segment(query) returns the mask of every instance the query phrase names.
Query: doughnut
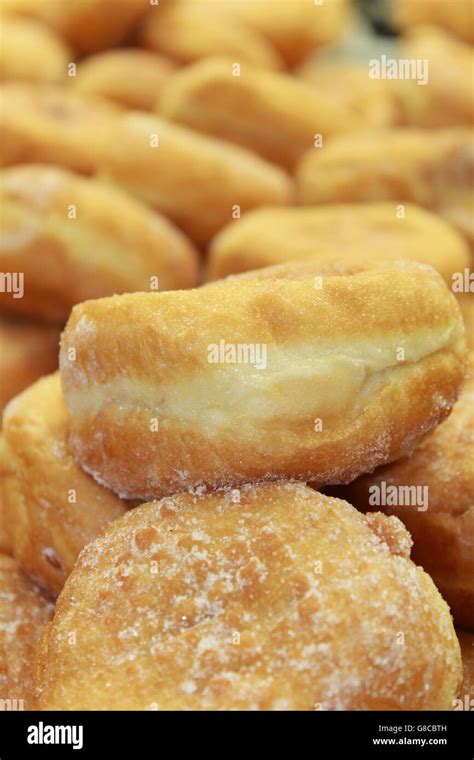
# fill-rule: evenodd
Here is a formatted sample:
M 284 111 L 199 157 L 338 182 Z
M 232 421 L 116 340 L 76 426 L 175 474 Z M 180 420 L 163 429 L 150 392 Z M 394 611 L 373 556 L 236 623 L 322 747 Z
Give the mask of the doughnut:
M 109 138 L 111 123 L 119 108 L 109 101 L 82 95 L 72 89 L 55 84 L 6 82 L 0 85 L 0 98 L 2 105 L 0 136 L 0 166 L 7 166 L 19 163 L 48 163 L 57 164 L 84 174 L 91 174 L 96 170 L 98 159 L 102 148 Z
M 116 102 L 123 107 L 141 110 L 154 110 L 158 95 L 176 66 L 170 60 L 154 53 L 136 48 L 124 48 L 98 53 L 81 61 L 73 84 L 76 90 L 87 95 L 99 96 Z
M 410 29 L 418 24 L 431 24 L 451 32 L 468 42 L 474 43 L 474 17 L 472 5 L 472 0 L 456 0 L 456 2 L 449 2 L 443 0 L 401 0 L 396 0 L 392 7 L 393 18 L 398 27 L 403 30 Z M 449 61 L 445 61 L 446 65 L 449 65 Z
M 456 624 L 474 631 L 474 482 L 473 473 L 474 451 L 474 351 L 469 354 L 468 375 L 462 393 L 449 418 L 425 439 L 410 457 L 401 459 L 376 471 L 373 475 L 364 476 L 344 489 L 345 498 L 362 510 L 379 509 L 402 520 L 412 535 L 414 542 L 413 557 L 433 578 L 440 591 L 450 606 Z
M 59 375 L 58 373 L 42 378 L 9 403 L 4 412 L 3 439 L 7 471 L 3 499 L 3 509 L 12 551 L 24 571 L 49 592 L 59 593 L 83 546 L 95 538 L 105 525 L 124 514 L 127 504 L 99 485 L 81 469 L 74 459 L 68 443 L 69 421 L 67 409 L 62 398 Z
M 4 554 L 0 554 L 0 703 L 3 710 L 30 710 L 36 707 L 33 686 L 33 661 L 38 640 L 45 626 L 52 617 L 53 606 L 40 590 L 23 575 L 14 559 Z
M 343 501 L 326 497 L 301 484 L 279 482 L 199 495 L 186 493 L 136 508 L 112 525 L 82 553 L 58 600 L 54 618 L 42 636 L 35 675 L 41 710 L 351 710 L 450 709 L 462 679 L 459 646 L 447 608 L 428 575 L 409 560 L 410 537 L 398 520 L 380 515 L 365 517 Z M 76 646 L 68 645 L 66 633 L 76 631 Z
M 464 327 L 457 302 L 433 268 L 408 261 L 364 265 L 322 261 L 265 270 L 192 290 L 118 296 L 83 303 L 74 308 L 62 337 L 60 366 L 64 396 L 71 414 L 71 445 L 80 464 L 99 481 L 123 497 L 148 500 L 205 485 L 212 487 L 285 477 L 312 481 L 317 485 L 346 482 L 382 463 L 398 458 L 449 413 L 464 375 Z
M 65 322 L 73 305 L 87 299 L 138 290 L 182 288 L 195 286 L 197 280 L 199 257 L 191 243 L 167 220 L 119 189 L 105 185 L 93 178 L 81 177 L 59 167 L 40 165 L 21 165 L 0 171 L 0 201 L 2 208 L 0 223 L 0 270 L 24 273 L 24 296 L 18 299 L 10 292 L 0 293 L 0 304 L 2 308 L 53 321 Z
M 474 145 L 471 129 L 460 127 L 430 131 L 414 128 L 392 128 L 378 133 L 366 132 L 335 137 L 320 149 L 312 148 L 301 161 L 296 174 L 299 199 L 304 206 L 318 203 L 391 200 L 416 203 L 441 215 L 457 227 L 474 246 L 473 202 L 474 194 L 472 178 L 474 158 Z
M 459 233 L 436 215 L 410 204 L 406 204 L 403 217 L 397 212 L 397 206 L 393 202 L 375 203 L 361 204 L 330 204 L 308 208 L 262 208 L 247 213 L 239 220 L 230 222 L 212 241 L 207 262 L 207 278 L 213 279 L 240 272 L 287 262 L 293 259 L 303 259 L 344 256 L 352 256 L 354 262 L 381 259 L 399 259 L 402 253 L 404 258 L 417 260 L 435 267 L 451 287 L 453 272 L 462 272 L 470 263 L 470 251 L 465 241 Z
M 319 93 L 304 82 L 286 74 L 234 63 L 231 58 L 208 58 L 177 72 L 163 89 L 158 99 L 158 110 L 162 116 L 212 136 L 233 142 L 255 151 L 265 159 L 289 169 L 293 168 L 308 149 L 313 147 L 316 133 L 330 136 L 350 129 L 354 120 L 350 112 L 323 94 Z
M 67 73 L 67 65 L 71 60 L 71 55 L 65 44 L 49 29 L 36 21 L 8 16 L 3 16 L 2 21 L 0 68 L 0 80 L 48 81 L 53 82 L 63 80 Z
M 313 50 L 336 40 L 342 32 L 347 18 L 348 4 L 347 0 L 333 0 L 317 3 L 312 0 L 291 0 L 291 2 L 274 2 L 274 0 L 253 0 L 246 2 L 239 0 L 226 0 L 225 7 L 228 13 L 237 18 L 253 29 L 259 32 L 274 45 L 289 66 L 299 63 Z M 207 0 L 212 6 L 213 0 Z M 188 0 L 188 4 L 195 1 Z
M 183 65 L 214 55 L 227 55 L 239 62 L 253 64 L 272 69 L 280 68 L 283 63 L 275 48 L 259 32 L 255 31 L 234 17 L 230 20 L 223 3 L 208 2 L 210 0 L 173 0 L 173 2 L 152 7 L 146 16 L 139 34 L 139 41 L 144 47 L 170 58 Z
M 474 121 L 474 94 L 472 84 L 474 65 L 474 54 L 471 46 L 452 37 L 438 28 L 414 28 L 407 38 L 403 40 L 400 50 L 400 58 L 407 60 L 428 60 L 428 80 L 425 86 L 419 86 L 417 80 L 412 78 L 402 79 L 397 82 L 402 119 L 406 124 L 424 127 L 446 127 L 460 125 L 472 125 Z
M 235 216 L 260 205 L 285 204 L 291 200 L 293 188 L 292 182 L 286 173 L 246 149 L 198 133 L 150 114 L 134 111 L 123 113 L 116 119 L 108 134 L 108 143 L 99 168 L 102 177 L 119 184 L 141 200 L 168 216 L 199 244 L 205 244 L 221 227 Z
M 367 63 L 363 63 L 356 60 L 327 60 L 311 56 L 296 73 L 302 79 L 313 86 L 315 91 L 332 100 L 335 104 L 351 113 L 353 120 L 357 119 L 363 127 L 372 128 L 388 127 L 396 124 L 399 119 L 399 109 L 395 90 L 392 82 L 386 80 L 369 78 Z
M 8 460 L 7 449 L 0 431 L 0 553 L 12 554 L 12 548 L 5 515 L 5 499 L 4 488 L 6 483 L 8 470 Z
M 113 46 L 121 42 L 150 6 L 150 0 L 2 0 L 2 11 L 36 18 L 49 26 L 65 39 L 77 52 L 86 54 Z
M 472 710 L 474 707 L 474 634 L 458 629 L 456 632 L 458 637 L 461 649 L 463 668 L 463 685 L 461 699 L 461 705 L 457 704 L 455 708 L 467 710 L 468 709 Z
M 13 318 L 0 315 L 0 413 L 8 401 L 23 390 L 42 375 L 52 372 L 57 369 L 58 361 L 60 331 L 58 327 L 33 323 L 29 321 Z

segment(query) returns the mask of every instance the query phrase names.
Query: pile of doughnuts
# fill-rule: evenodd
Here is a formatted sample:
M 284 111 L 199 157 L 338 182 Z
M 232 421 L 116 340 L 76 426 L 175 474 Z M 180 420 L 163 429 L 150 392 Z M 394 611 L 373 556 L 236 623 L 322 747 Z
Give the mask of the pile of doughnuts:
M 470 87 L 473 23 L 460 0 L 456 19 L 446 12 L 447 0 L 427 4 L 395 0 L 387 22 L 401 34 L 394 42 L 375 38 L 350 0 L 325 3 L 222 0 L 69 0 L 3 0 L 0 73 L 0 528 L 0 706 L 12 710 L 462 710 L 474 705 L 474 410 L 473 141 L 474 99 Z M 373 58 L 384 53 L 429 62 L 429 78 L 370 76 Z

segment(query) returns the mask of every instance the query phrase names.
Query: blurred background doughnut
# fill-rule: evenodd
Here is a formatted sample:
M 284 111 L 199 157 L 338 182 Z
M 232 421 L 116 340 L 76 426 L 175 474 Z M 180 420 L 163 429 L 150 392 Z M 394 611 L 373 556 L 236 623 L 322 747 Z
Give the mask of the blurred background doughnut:
M 0 81 L 7 80 L 46 81 L 56 82 L 65 79 L 67 72 L 67 66 L 71 59 L 71 53 L 61 39 L 54 34 L 48 27 L 36 21 L 13 16 L 2 16 L 1 44 L 0 61 Z M 3 102 L 2 108 L 6 107 Z
M 430 573 L 443 596 L 449 604 L 456 624 L 474 630 L 474 476 L 474 352 L 469 355 L 468 374 L 461 395 L 448 419 L 428 436 L 415 450 L 412 455 L 384 467 L 340 490 L 346 499 L 364 511 L 374 508 L 397 516 L 403 521 L 414 539 L 413 559 Z M 384 485 L 397 488 L 396 497 L 390 496 L 390 505 L 374 504 L 374 498 L 384 489 Z M 424 500 L 412 497 L 415 493 L 427 496 Z M 405 497 L 408 488 L 412 498 Z
M 460 653 L 449 612 L 428 575 L 409 560 L 410 538 L 397 519 L 376 515 L 366 517 L 342 501 L 323 496 L 303 485 L 281 482 L 201 495 L 184 494 L 136 508 L 112 525 L 82 553 L 59 598 L 54 619 L 41 641 L 36 679 L 40 709 L 199 710 L 351 710 L 450 709 L 462 681 Z M 76 631 L 76 646 L 68 645 L 66 632 Z
M 394 0 L 392 7 L 392 18 L 395 25 L 404 32 L 419 24 L 431 24 L 450 31 L 470 43 L 474 43 L 474 16 L 472 0 L 456 0 L 452 2 L 445 0 Z
M 377 203 L 326 204 L 309 208 L 276 208 L 266 207 L 249 212 L 239 220 L 232 221 L 218 233 L 211 243 L 207 260 L 207 279 L 214 279 L 231 274 L 286 262 L 296 259 L 352 257 L 354 262 L 406 258 L 429 264 L 436 268 L 451 287 L 453 272 L 462 272 L 470 263 L 470 251 L 463 237 L 452 227 L 438 216 L 411 204 L 406 204 L 402 216 L 394 202 Z
M 37 708 L 33 688 L 33 662 L 38 640 L 47 622 L 51 619 L 54 607 L 48 599 L 20 570 L 16 560 L 0 552 L 0 700 L 6 700 L 12 710 L 29 710 Z
M 98 53 L 85 59 L 79 64 L 76 77 L 72 83 L 77 90 L 85 94 L 99 96 L 112 100 L 124 107 L 142 110 L 153 110 L 158 96 L 174 70 L 175 66 L 171 60 L 152 52 L 135 48 L 121 48 Z
M 0 413 L 8 401 L 41 376 L 54 371 L 58 366 L 60 328 L 38 324 L 26 320 L 0 315 Z
M 97 536 L 105 525 L 122 515 L 129 505 L 98 484 L 75 462 L 68 444 L 69 423 L 67 410 L 61 395 L 59 374 L 55 374 L 42 378 L 9 403 L 3 414 L 3 442 L 6 473 L 3 492 L 3 509 L 6 531 L 13 554 L 23 570 L 45 589 L 52 593 L 59 593 L 82 548 Z
M 241 276 L 193 290 L 154 294 L 141 293 L 91 301 L 75 307 L 62 338 L 61 369 L 63 390 L 72 418 L 71 447 L 84 468 L 122 497 L 148 499 L 203 485 L 218 486 L 268 478 L 293 477 L 323 484 L 347 482 L 383 463 L 399 457 L 449 412 L 463 378 L 465 350 L 464 325 L 455 299 L 434 269 L 409 261 L 336 266 L 323 261 L 301 263 L 295 272 L 291 265 L 276 278 L 272 269 L 258 271 L 259 278 Z
M 0 293 L 0 308 L 52 321 L 65 322 L 73 305 L 87 299 L 131 291 L 192 287 L 197 284 L 198 256 L 192 244 L 166 219 L 117 188 L 107 186 L 92 178 L 81 177 L 58 167 L 42 165 L 22 165 L 0 171 L 0 201 L 2 205 L 0 224 L 0 270 L 22 272 L 24 276 L 24 293 L 22 298 L 16 298 L 10 293 Z

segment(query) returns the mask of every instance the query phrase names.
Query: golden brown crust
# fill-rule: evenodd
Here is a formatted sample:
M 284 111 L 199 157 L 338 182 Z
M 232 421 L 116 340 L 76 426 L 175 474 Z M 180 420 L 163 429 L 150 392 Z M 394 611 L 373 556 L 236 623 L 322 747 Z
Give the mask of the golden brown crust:
M 242 213 L 259 205 L 287 203 L 291 198 L 293 190 L 292 182 L 286 173 L 246 149 L 198 133 L 150 114 L 139 112 L 125 112 L 114 121 L 100 168 L 106 178 L 114 181 L 142 200 L 168 216 L 186 231 L 190 237 L 200 243 L 205 243 L 238 212 Z
M 416 27 L 402 43 L 399 53 L 400 58 L 406 60 L 428 60 L 428 82 L 423 86 L 419 86 L 417 80 L 412 78 L 398 80 L 398 94 L 402 119 L 406 124 L 427 127 L 444 127 L 456 125 L 471 125 L 474 121 L 474 96 L 472 84 L 474 65 L 474 54 L 471 46 L 456 39 L 436 28 Z
M 282 61 L 276 49 L 259 32 L 240 22 L 235 16 L 231 20 L 226 12 L 227 5 L 203 0 L 188 2 L 188 0 L 173 0 L 172 3 L 158 5 L 152 8 L 146 17 L 139 35 L 141 44 L 150 49 L 170 57 L 180 64 L 187 64 L 214 55 L 229 55 L 237 61 L 273 69 L 282 67 Z
M 193 287 L 197 282 L 199 256 L 191 243 L 166 219 L 118 189 L 106 186 L 95 179 L 80 177 L 59 167 L 36 165 L 25 165 L 0 171 L 0 201 L 2 206 L 0 256 L 0 270 L 24 273 L 24 296 L 16 299 L 9 293 L 0 293 L 0 307 L 53 321 L 65 322 L 73 305 L 84 300 L 126 292 Z
M 456 2 L 447 2 L 445 0 L 401 0 L 397 0 L 393 5 L 393 20 L 398 27 L 404 30 L 413 28 L 416 24 L 432 24 L 452 32 L 468 42 L 474 43 L 474 15 L 472 7 L 472 0 L 456 0 Z
M 431 574 L 439 589 L 450 605 L 455 621 L 459 625 L 474 629 L 474 591 L 472 581 L 474 574 L 474 480 L 473 473 L 474 451 L 474 352 L 469 355 L 469 371 L 461 394 L 449 418 L 425 439 L 410 457 L 402 459 L 378 470 L 372 475 L 361 478 L 343 490 L 345 497 L 363 511 L 376 508 L 399 517 L 411 533 L 414 541 L 413 558 Z M 377 498 L 385 486 L 397 487 L 395 503 L 382 504 Z M 405 504 L 406 487 L 417 488 L 417 494 L 427 494 L 425 499 L 414 499 Z
M 367 132 L 335 137 L 321 148 L 314 148 L 302 159 L 296 175 L 299 199 L 305 206 L 320 203 L 395 200 L 401 202 L 412 202 L 439 213 L 455 226 L 474 244 L 474 229 L 472 212 L 474 195 L 472 179 L 473 165 L 473 139 L 471 129 L 459 127 L 429 131 L 413 128 L 393 128 L 377 133 Z
M 122 296 L 85 303 L 75 307 L 63 336 L 61 358 L 63 391 L 72 416 L 72 446 L 79 460 L 96 478 L 120 494 L 143 499 L 167 495 L 203 484 L 216 486 L 267 478 L 294 477 L 322 484 L 346 482 L 382 463 L 399 457 L 449 412 L 463 377 L 465 349 L 463 323 L 456 301 L 434 269 L 408 261 L 365 265 L 343 262 L 303 262 L 253 274 L 240 276 L 190 291 Z
M 105 525 L 123 515 L 128 505 L 109 491 L 101 487 L 76 464 L 68 445 L 69 421 L 66 407 L 61 395 L 59 375 L 55 374 L 41 379 L 12 401 L 5 410 L 3 434 L 8 469 L 4 492 L 4 515 L 13 553 L 23 569 L 44 588 L 53 593 L 59 593 L 82 548 L 97 536 Z
M 10 537 L 7 528 L 5 512 L 5 488 L 7 480 L 8 466 L 8 456 L 7 449 L 4 442 L 2 434 L 0 432 L 0 553 L 12 554 L 12 549 Z
M 245 64 L 237 70 L 235 61 L 230 58 L 208 58 L 185 68 L 172 76 L 158 99 L 158 110 L 162 116 L 212 136 L 232 142 L 254 151 L 265 159 L 291 170 L 307 150 L 313 147 L 316 133 L 325 138 L 354 128 L 358 121 L 349 110 L 302 81 L 283 73 L 277 73 Z
M 309 60 L 297 71 L 297 75 L 313 87 L 314 91 L 319 93 L 351 113 L 353 118 L 358 120 L 364 128 L 373 128 L 388 127 L 398 123 L 400 118 L 398 96 L 392 81 L 380 79 L 371 79 L 368 75 L 367 64 L 353 60 L 338 59 L 334 60 L 310 56 Z
M 472 701 L 469 705 L 471 711 L 474 705 L 474 634 L 468 632 L 457 628 L 456 632 L 460 643 L 463 667 L 463 685 L 461 699 L 463 702 L 463 709 L 467 709 L 464 700 L 466 696 Z
M 0 85 L 0 97 L 2 104 L 2 117 L 0 131 L 0 166 L 9 166 L 19 163 L 48 163 L 60 165 L 81 173 L 90 174 L 95 171 L 101 151 L 109 138 L 112 121 L 119 108 L 109 101 L 82 95 L 69 88 L 57 85 L 8 82 Z
M 14 397 L 42 375 L 49 373 L 57 369 L 58 363 L 60 330 L 56 327 L 37 324 L 24 320 L 9 318 L 2 315 L 0 319 L 0 413 L 9 400 Z
M 80 53 L 89 53 L 116 45 L 121 42 L 150 7 L 149 0 L 77 0 L 69 0 L 65 2 L 54 0 L 2 0 L 2 10 L 38 19 L 56 31 Z
M 16 561 L 4 554 L 0 554 L 0 700 L 5 710 L 30 710 L 36 707 L 32 684 L 34 656 L 38 640 L 45 626 L 53 615 L 53 605 L 42 593 L 39 589 L 22 574 Z
M 467 341 L 469 349 L 474 351 L 474 293 L 463 293 L 456 296 L 461 309 L 465 325 Z
M 451 287 L 453 272 L 463 272 L 470 262 L 470 251 L 463 237 L 437 216 L 413 205 L 406 204 L 403 219 L 397 212 L 397 206 L 394 202 L 357 204 L 331 204 L 307 208 L 264 208 L 251 211 L 238 220 L 230 222 L 212 241 L 207 261 L 207 279 L 215 279 L 231 274 L 287 262 L 296 259 L 336 258 L 340 256 L 353 257 L 354 261 L 363 261 L 400 258 L 411 259 L 429 264 L 436 268 Z
M 48 81 L 53 82 L 60 81 L 66 77 L 67 71 L 67 65 L 71 60 L 71 55 L 65 44 L 49 29 L 43 25 L 31 20 L 2 15 L 2 28 L 0 66 L 0 80 L 35 81 Z
M 183 494 L 137 508 L 112 525 L 103 536 L 84 550 L 58 601 L 55 618 L 43 636 L 36 676 L 41 709 L 278 710 L 305 710 L 450 709 L 462 679 L 459 647 L 448 610 L 429 577 L 408 559 L 410 539 L 398 521 L 379 516 L 377 525 L 342 501 L 326 497 L 303 485 L 281 482 L 201 495 Z M 76 632 L 76 646 L 69 646 L 66 633 Z
M 176 67 L 171 60 L 152 52 L 135 48 L 124 48 L 98 53 L 83 60 L 79 65 L 76 77 L 73 81 L 73 85 L 79 92 L 112 100 L 125 107 L 141 110 L 153 110 L 158 96 Z

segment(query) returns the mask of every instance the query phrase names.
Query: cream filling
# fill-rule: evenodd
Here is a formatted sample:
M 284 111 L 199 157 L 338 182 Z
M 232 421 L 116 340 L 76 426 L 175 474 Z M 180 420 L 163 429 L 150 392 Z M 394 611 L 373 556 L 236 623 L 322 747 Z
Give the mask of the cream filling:
M 194 372 L 179 375 L 179 367 L 172 368 L 169 381 L 158 383 L 152 376 L 147 380 L 126 373 L 104 384 L 94 383 L 84 377 L 84 370 L 73 365 L 67 368 L 73 375 L 74 388 L 70 380 L 65 383 L 65 396 L 73 414 L 95 416 L 108 407 L 114 407 L 118 413 L 126 415 L 141 412 L 162 420 L 172 421 L 189 429 L 205 429 L 208 434 L 229 427 L 229 414 L 235 428 L 258 426 L 281 419 L 287 422 L 318 415 L 327 419 L 344 414 L 358 399 L 361 403 L 377 386 L 387 384 L 387 371 L 418 362 L 454 343 L 459 336 L 459 325 L 456 321 L 447 327 L 436 329 L 425 328 L 404 336 L 396 333 L 350 342 L 337 346 L 331 341 L 288 346 L 269 344 L 267 350 L 267 368 L 258 370 L 249 364 L 210 364 Z M 399 350 L 404 349 L 404 361 L 396 357 Z

